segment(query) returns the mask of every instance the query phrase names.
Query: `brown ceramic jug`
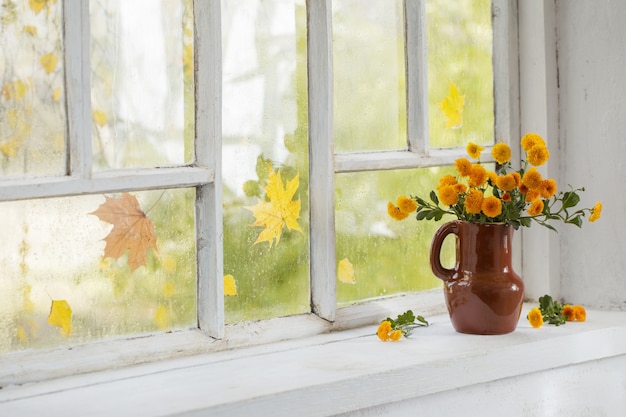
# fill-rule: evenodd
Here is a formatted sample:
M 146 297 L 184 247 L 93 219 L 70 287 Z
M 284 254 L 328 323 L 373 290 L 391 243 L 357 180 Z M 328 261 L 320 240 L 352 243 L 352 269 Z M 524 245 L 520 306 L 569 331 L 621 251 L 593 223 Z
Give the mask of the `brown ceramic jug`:
M 491 335 L 509 333 L 515 330 L 520 316 L 524 294 L 524 283 L 512 268 L 512 245 L 513 227 L 507 224 L 487 224 L 471 223 L 457 220 L 446 223 L 438 229 L 433 238 L 430 255 L 430 264 L 435 275 L 444 281 L 444 295 L 452 324 L 457 331 L 463 333 Z M 456 265 L 451 269 L 443 267 L 440 258 L 441 247 L 446 237 L 451 234 L 456 235 Z

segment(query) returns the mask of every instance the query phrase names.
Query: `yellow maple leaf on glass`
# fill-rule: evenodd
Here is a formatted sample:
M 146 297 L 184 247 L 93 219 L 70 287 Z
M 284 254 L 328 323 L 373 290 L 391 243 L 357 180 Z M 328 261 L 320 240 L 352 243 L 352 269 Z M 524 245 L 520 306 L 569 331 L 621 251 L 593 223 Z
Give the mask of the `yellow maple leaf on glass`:
M 351 284 L 355 284 L 356 282 L 353 265 L 346 257 L 338 262 L 338 278 L 341 282 Z
M 460 95 L 458 87 L 452 82 L 450 83 L 448 96 L 444 98 L 444 100 L 437 104 L 441 109 L 446 117 L 446 128 L 451 128 L 455 129 L 461 127 L 463 119 L 464 95 Z
M 61 328 L 61 334 L 66 337 L 70 335 L 72 330 L 71 319 L 72 315 L 72 311 L 67 301 L 65 300 L 52 300 L 51 309 L 47 320 L 48 324 Z
M 302 231 L 298 222 L 300 215 L 301 204 L 300 200 L 292 200 L 293 197 L 299 186 L 299 173 L 284 186 L 279 170 L 275 172 L 269 166 L 268 183 L 265 189 L 267 201 L 261 201 L 254 206 L 248 207 L 244 207 L 253 212 L 256 219 L 252 226 L 264 227 L 254 244 L 259 243 L 264 241 L 268 241 L 271 247 L 274 241 L 276 245 L 279 243 L 283 228 L 286 227 L 290 230 Z

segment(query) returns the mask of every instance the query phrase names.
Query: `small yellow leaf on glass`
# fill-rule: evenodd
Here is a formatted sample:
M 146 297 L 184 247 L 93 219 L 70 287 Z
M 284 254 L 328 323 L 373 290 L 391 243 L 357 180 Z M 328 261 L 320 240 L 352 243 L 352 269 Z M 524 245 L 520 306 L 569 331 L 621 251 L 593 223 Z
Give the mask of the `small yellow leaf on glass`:
M 13 97 L 17 100 L 19 100 L 26 95 L 26 93 L 28 90 L 28 84 L 21 80 L 18 80 L 13 82 L 12 88 L 13 92 Z
M 107 121 L 107 115 L 105 112 L 95 109 L 97 110 L 93 110 L 93 117 L 96 123 L 101 127 L 105 125 Z
M 224 276 L 224 295 L 227 296 L 236 296 L 237 294 L 236 283 L 234 277 L 230 274 L 228 274 Z
M 49 53 L 44 55 L 40 58 L 40 62 L 45 71 L 49 74 L 53 72 L 55 69 L 57 65 L 58 61 L 58 57 L 53 53 Z
M 162 295 L 166 298 L 170 298 L 175 292 L 176 288 L 175 284 L 171 282 L 167 282 L 162 288 Z
M 441 109 L 446 117 L 446 128 L 456 129 L 462 127 L 464 102 L 464 95 L 460 95 L 458 87 L 452 82 L 450 83 L 448 96 L 444 98 L 444 100 L 437 104 Z
M 36 15 L 37 14 L 45 7 L 46 3 L 47 0 L 29 0 L 29 6 L 33 11 Z
M 25 25 L 23 29 L 25 33 L 26 33 L 32 36 L 36 36 L 37 34 L 37 28 L 34 26 L 29 25 Z
M 154 319 L 156 324 L 160 330 L 169 330 L 171 327 L 171 315 L 168 309 L 165 305 L 159 305 L 156 310 Z
M 353 265 L 346 257 L 338 262 L 338 277 L 341 282 L 351 284 L 355 284 L 356 282 Z
M 52 300 L 51 309 L 47 320 L 48 324 L 61 328 L 61 334 L 66 337 L 70 336 L 72 329 L 71 321 L 72 315 L 72 310 L 66 300 Z

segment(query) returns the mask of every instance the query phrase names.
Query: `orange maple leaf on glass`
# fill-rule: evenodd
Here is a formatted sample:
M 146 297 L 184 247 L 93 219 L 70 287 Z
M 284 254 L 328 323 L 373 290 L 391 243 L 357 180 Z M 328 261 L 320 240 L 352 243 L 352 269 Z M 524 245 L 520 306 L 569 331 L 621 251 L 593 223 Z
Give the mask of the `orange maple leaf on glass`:
M 136 197 L 124 192 L 118 199 L 105 196 L 106 201 L 95 211 L 91 214 L 95 215 L 102 220 L 113 224 L 113 228 L 104 239 L 106 244 L 103 256 L 117 259 L 129 251 L 128 264 L 132 272 L 140 266 L 146 264 L 147 252 L 149 248 L 157 250 L 157 239 L 153 224 L 140 207 Z

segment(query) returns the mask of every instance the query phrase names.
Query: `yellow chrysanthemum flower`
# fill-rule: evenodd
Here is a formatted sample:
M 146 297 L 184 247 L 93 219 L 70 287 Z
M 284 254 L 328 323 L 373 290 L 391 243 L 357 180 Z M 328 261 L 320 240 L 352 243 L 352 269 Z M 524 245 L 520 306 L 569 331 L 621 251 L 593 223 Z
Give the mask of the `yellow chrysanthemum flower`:
M 529 192 L 529 188 L 525 185 L 522 183 L 517 187 L 519 187 L 519 191 L 523 194 L 527 194 Z
M 439 188 L 438 196 L 441 203 L 448 206 L 451 206 L 457 203 L 459 199 L 459 196 L 454 186 L 449 185 Z
M 389 336 L 390 340 L 395 342 L 400 340 L 402 336 L 402 331 L 400 330 L 394 330 Z
M 407 196 L 400 196 L 397 200 L 397 205 L 400 210 L 401 211 L 405 213 L 409 214 L 417 210 L 417 203 L 414 199 L 406 197 Z
M 516 187 L 518 187 L 520 186 L 522 182 L 521 180 L 521 176 L 519 172 L 516 171 L 512 173 L 516 182 Z
M 388 202 L 387 210 L 389 215 L 394 219 L 399 221 L 405 219 L 409 216 L 409 213 L 405 212 L 403 212 L 400 208 L 395 206 L 392 202 Z
M 516 186 L 516 182 L 515 177 L 511 174 L 506 174 L 508 175 L 500 176 L 496 177 L 496 179 L 495 183 L 498 188 L 504 191 L 509 191 L 515 188 Z
M 468 159 L 464 158 L 460 158 L 455 161 L 455 166 L 460 175 L 463 177 L 470 175 L 472 164 Z
M 486 169 L 482 165 L 478 164 L 474 164 L 471 168 L 468 181 L 468 185 L 471 187 L 479 187 L 483 185 L 486 181 L 488 177 Z
M 530 216 L 535 216 L 539 215 L 543 212 L 544 206 L 544 204 L 542 200 L 537 198 L 538 199 L 533 200 L 527 211 Z
M 567 321 L 574 321 L 575 319 L 575 311 L 573 306 L 568 304 L 563 306 L 562 314 L 565 316 Z
M 539 187 L 543 180 L 542 176 L 536 168 L 530 168 L 524 175 L 522 178 L 522 184 L 523 184 L 530 189 L 535 189 Z
M 546 146 L 545 142 L 542 137 L 538 134 L 534 133 L 528 133 L 522 137 L 521 142 L 522 149 L 527 152 L 528 151 L 532 148 L 537 145 L 539 145 Z
M 546 146 L 538 145 L 534 145 L 527 153 L 527 159 L 529 163 L 535 166 L 540 166 L 546 163 L 550 156 L 549 150 Z
M 491 171 L 488 171 L 487 173 L 487 177 L 491 184 L 495 184 L 498 176 L 495 172 Z
M 583 306 L 577 305 L 573 307 L 574 309 L 574 313 L 576 321 L 585 322 L 586 320 L 586 311 Z
M 454 185 L 458 182 L 456 177 L 448 174 L 440 178 L 439 183 L 439 187 L 450 185 Z
M 552 197 L 557 191 L 557 185 L 555 180 L 553 179 L 547 179 L 543 181 L 542 182 L 538 188 L 538 190 L 543 198 L 548 199 Z
M 539 190 L 535 189 L 531 190 L 527 190 L 525 198 L 525 202 L 530 203 L 531 203 L 535 200 L 540 198 L 541 195 Z
M 472 158 L 475 159 L 479 159 L 481 153 L 484 149 L 485 148 L 481 146 L 472 142 L 469 142 L 466 147 L 467 154 Z
M 489 217 L 494 218 L 501 214 L 502 210 L 502 203 L 500 199 L 494 196 L 490 196 L 485 198 L 484 197 L 481 207 L 482 212 Z
M 512 199 L 511 194 L 507 192 L 505 192 L 501 197 L 502 201 L 505 202 L 510 202 Z
M 499 143 L 493 146 L 492 153 L 493 158 L 500 164 L 503 164 L 509 161 L 511 157 L 511 152 L 510 148 L 507 144 L 503 143 Z
M 377 334 L 378 338 L 382 341 L 386 341 L 390 340 L 390 333 L 392 332 L 391 323 L 386 320 L 381 322 L 377 330 Z
M 455 190 L 458 194 L 463 194 L 467 191 L 467 187 L 466 185 L 461 183 L 456 183 L 458 184 L 454 184 L 453 186 Z
M 530 324 L 533 328 L 540 328 L 543 324 L 544 323 L 542 314 L 539 308 L 537 307 L 533 307 L 529 312 L 527 318 Z
M 603 207 L 601 202 L 597 202 L 592 209 L 591 212 L 589 219 L 590 222 L 594 222 L 600 218 L 602 210 Z
M 470 214 L 476 214 L 480 213 L 482 205 L 483 199 L 483 192 L 475 188 L 471 188 L 466 196 L 464 203 L 465 211 Z

